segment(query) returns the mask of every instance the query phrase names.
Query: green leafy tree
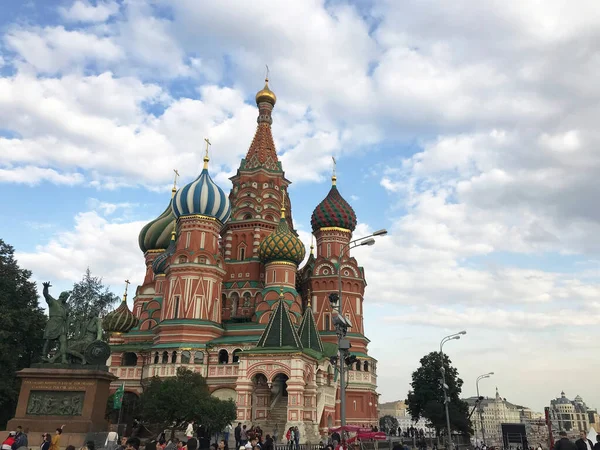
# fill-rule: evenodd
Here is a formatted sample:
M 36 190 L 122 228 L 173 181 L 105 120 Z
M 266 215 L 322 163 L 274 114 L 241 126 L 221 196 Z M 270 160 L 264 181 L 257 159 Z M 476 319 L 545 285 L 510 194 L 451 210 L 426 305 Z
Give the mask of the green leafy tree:
M 398 420 L 394 416 L 388 415 L 383 415 L 379 420 L 379 424 L 380 430 L 384 431 L 391 435 L 396 435 L 399 425 Z
M 150 424 L 160 425 L 164 429 L 169 427 L 174 435 L 176 427 L 183 423 L 193 420 L 201 421 L 209 431 L 219 431 L 236 418 L 235 404 L 231 401 L 223 401 L 211 396 L 205 380 L 201 375 L 184 368 L 179 368 L 175 377 L 162 379 L 156 377 L 152 379 L 140 398 L 140 413 L 142 420 Z
M 87 324 L 89 319 L 93 317 L 102 317 L 108 313 L 119 299 L 119 297 L 113 294 L 102 282 L 102 278 L 98 277 L 92 276 L 91 271 L 88 267 L 81 281 L 74 284 L 68 303 L 69 309 L 69 334 L 72 336 L 77 334 L 81 326 Z
M 440 353 L 432 352 L 420 359 L 421 366 L 412 374 L 411 390 L 408 394 L 407 407 L 412 419 L 416 421 L 423 417 L 428 421 L 429 426 L 435 428 L 437 435 L 446 428 L 446 420 L 444 404 L 444 396 L 440 371 L 442 362 Z M 468 417 L 468 404 L 460 399 L 463 381 L 458 376 L 458 371 L 452 366 L 449 357 L 444 354 L 443 362 L 446 373 L 446 383 L 448 387 L 450 425 L 452 429 L 466 434 L 472 432 L 471 423 Z
M 30 280 L 32 272 L 20 268 L 14 257 L 14 248 L 0 239 L 0 315 L 2 322 L 0 329 L 0 365 L 2 372 L 0 379 L 0 430 L 4 427 L 6 423 L 14 414 L 18 397 L 20 385 L 16 372 L 29 366 L 40 358 L 43 342 L 43 333 L 47 318 L 39 305 L 36 285 Z

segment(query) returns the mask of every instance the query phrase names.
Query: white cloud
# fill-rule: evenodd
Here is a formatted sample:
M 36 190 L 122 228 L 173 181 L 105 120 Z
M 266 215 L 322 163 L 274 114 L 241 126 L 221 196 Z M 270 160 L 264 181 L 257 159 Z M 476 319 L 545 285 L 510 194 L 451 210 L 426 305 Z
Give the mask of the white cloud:
M 61 26 L 56 27 L 12 28 L 4 37 L 5 45 L 11 50 L 18 53 L 18 58 L 15 63 L 25 70 L 32 68 L 39 73 L 53 74 L 65 71 L 82 70 L 91 64 L 97 64 L 103 66 L 121 61 L 125 56 L 123 50 L 108 38 L 76 30 L 67 30 Z
M 112 16 L 117 14 L 119 10 L 119 6 L 116 1 L 108 0 L 109 1 L 99 0 L 95 6 L 87 1 L 77 0 L 68 8 L 62 7 L 59 8 L 59 12 L 64 19 L 71 22 L 104 22 Z
M 29 166 L 23 166 L 15 168 L 4 168 L 0 167 L 0 183 L 11 183 L 24 184 L 32 186 L 40 183 L 46 181 L 59 185 L 67 185 L 71 186 L 83 183 L 84 178 L 81 174 L 76 172 L 72 173 L 60 173 L 52 169 Z M 0 138 L 0 148 L 2 148 L 1 140 Z

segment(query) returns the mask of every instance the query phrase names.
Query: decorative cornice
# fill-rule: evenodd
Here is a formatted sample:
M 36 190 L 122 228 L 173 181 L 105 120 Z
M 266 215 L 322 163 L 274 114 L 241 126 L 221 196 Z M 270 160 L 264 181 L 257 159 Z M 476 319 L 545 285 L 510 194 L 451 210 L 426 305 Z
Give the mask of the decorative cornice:
M 220 223 L 220 221 L 214 217 L 207 216 L 198 214 L 193 214 L 189 215 L 183 215 L 178 218 L 178 222 L 187 219 L 198 219 L 202 220 L 215 221 Z
M 166 250 L 164 249 L 151 249 L 146 251 L 146 254 L 159 254 L 164 252 Z
M 318 230 L 320 231 L 338 231 L 352 234 L 352 231 L 348 229 L 339 227 L 323 227 Z
M 285 261 L 280 261 L 274 260 L 276 261 L 271 261 L 266 264 L 266 266 L 277 265 L 285 265 L 290 266 L 297 267 L 297 264 L 291 262 Z

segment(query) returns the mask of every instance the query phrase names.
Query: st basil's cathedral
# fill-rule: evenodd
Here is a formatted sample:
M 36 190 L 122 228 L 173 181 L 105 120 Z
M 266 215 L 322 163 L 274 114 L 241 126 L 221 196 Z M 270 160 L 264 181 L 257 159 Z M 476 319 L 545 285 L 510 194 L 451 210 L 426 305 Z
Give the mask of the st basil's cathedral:
M 103 320 L 105 329 L 110 332 L 110 371 L 120 378 L 112 386 L 113 390 L 124 383 L 126 396 L 138 396 L 151 377 L 173 377 L 181 366 L 200 373 L 205 377 L 213 396 L 223 399 L 233 399 L 237 406 L 237 422 L 259 425 L 268 432 L 276 427 L 281 431 L 298 425 L 302 441 L 317 442 L 329 427 L 340 425 L 339 373 L 331 358 L 337 355 L 337 340 L 329 294 L 338 291 L 338 269 L 342 279 L 341 314 L 353 324 L 348 334 L 353 362 L 347 371 L 346 412 L 348 424 L 376 426 L 378 404 L 376 362 L 368 353 L 363 324 L 363 298 L 366 284 L 364 270 L 346 250 L 357 223 L 355 212 L 338 190 L 334 173 L 331 189 L 312 214 L 311 223 L 316 244 L 302 268 L 306 250 L 294 228 L 287 179 L 277 155 L 272 134 L 272 113 L 277 99 L 266 82 L 256 96 L 258 109 L 257 128 L 247 153 L 233 178 L 229 195 L 212 180 L 209 171 L 208 141 L 203 170 L 195 180 L 179 189 L 173 188 L 171 198 L 162 214 L 142 228 L 138 243 L 145 259 L 145 278 L 136 291 L 131 312 L 128 308 L 125 295 L 120 306 Z

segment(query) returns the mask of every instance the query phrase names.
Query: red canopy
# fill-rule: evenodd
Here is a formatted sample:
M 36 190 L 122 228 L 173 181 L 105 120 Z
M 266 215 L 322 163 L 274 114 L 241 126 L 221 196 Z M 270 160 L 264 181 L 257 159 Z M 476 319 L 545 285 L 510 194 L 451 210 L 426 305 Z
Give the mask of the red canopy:
M 351 438 L 347 441 L 349 444 L 354 442 L 356 439 L 365 440 L 386 440 L 387 438 L 386 434 L 383 432 L 374 432 L 370 431 L 366 432 L 361 432 L 359 431 L 356 436 L 355 436 Z

